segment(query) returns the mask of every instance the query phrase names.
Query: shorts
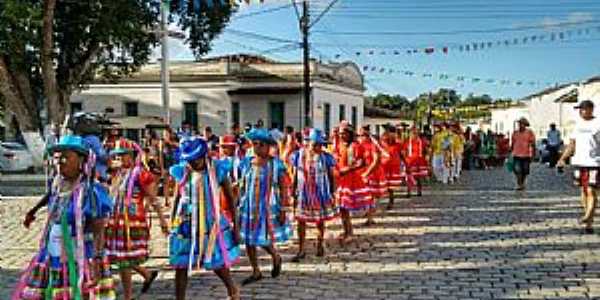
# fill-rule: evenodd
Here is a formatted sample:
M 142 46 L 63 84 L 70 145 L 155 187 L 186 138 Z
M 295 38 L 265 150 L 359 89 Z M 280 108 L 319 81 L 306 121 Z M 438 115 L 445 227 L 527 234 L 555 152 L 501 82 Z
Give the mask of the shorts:
M 590 187 L 596 188 L 600 187 L 600 177 L 599 179 L 600 172 L 600 168 L 596 167 L 578 167 L 578 169 L 574 171 L 574 182 L 576 186 L 580 186 L 585 188 Z
M 513 158 L 514 162 L 514 173 L 517 175 L 529 175 L 530 171 L 530 168 L 531 158 L 527 157 L 515 157 Z

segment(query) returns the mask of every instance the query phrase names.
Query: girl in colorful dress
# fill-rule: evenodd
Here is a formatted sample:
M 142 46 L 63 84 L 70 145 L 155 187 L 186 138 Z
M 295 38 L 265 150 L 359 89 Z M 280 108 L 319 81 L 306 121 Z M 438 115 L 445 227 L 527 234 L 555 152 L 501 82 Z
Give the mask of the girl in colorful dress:
M 229 219 L 233 219 L 229 212 L 237 207 L 237 200 L 239 197 L 239 181 L 240 177 L 239 168 L 242 159 L 243 159 L 238 150 L 236 139 L 235 135 L 225 135 L 220 138 L 220 156 L 219 161 L 226 169 L 228 178 L 232 188 L 233 193 L 234 205 L 233 207 L 229 207 L 228 201 L 225 197 L 221 196 L 221 205 L 222 211 Z
M 409 179 L 413 180 L 416 184 L 417 188 L 417 196 L 422 196 L 422 181 L 430 176 L 430 167 L 429 160 L 426 156 L 427 143 L 424 138 L 420 137 L 418 129 L 415 127 L 411 127 L 411 135 L 404 147 L 404 151 L 408 168 Z
M 286 212 L 289 208 L 288 195 L 289 177 L 282 161 L 269 155 L 269 149 L 277 143 L 266 129 L 256 128 L 247 133 L 247 138 L 252 141 L 254 156 L 245 158 L 241 164 L 241 180 L 240 191 L 241 195 L 239 207 L 240 214 L 239 218 L 241 238 L 246 247 L 246 251 L 254 273 L 244 280 L 242 285 L 250 284 L 263 279 L 258 265 L 256 247 L 261 247 L 271 255 L 273 264 L 271 274 L 274 279 L 280 275 L 282 264 L 282 260 L 274 244 L 286 242 L 291 237 L 291 226 L 286 216 Z
M 364 152 L 365 166 L 361 175 L 364 181 L 366 181 L 371 191 L 374 201 L 384 195 L 388 189 L 386 177 L 383 169 L 381 165 L 381 158 L 384 154 L 390 156 L 386 153 L 383 153 L 383 149 L 379 144 L 371 135 L 370 130 L 370 126 L 368 125 L 359 128 L 358 141 Z M 374 204 L 373 207 L 368 210 L 365 226 L 370 226 L 375 224 L 373 217 L 376 208 Z
M 389 202 L 386 209 L 389 210 L 393 208 L 394 200 L 394 193 L 400 190 L 405 183 L 406 179 L 406 169 L 402 152 L 402 144 L 399 143 L 396 138 L 395 128 L 388 124 L 385 129 L 387 130 L 382 134 L 381 145 L 387 154 L 382 157 L 382 165 L 388 185 Z
M 234 200 L 230 182 L 227 173 L 227 168 L 222 162 L 216 161 L 208 156 L 208 145 L 202 138 L 190 137 L 183 140 L 181 144 L 181 158 L 183 162 L 170 168 L 170 173 L 178 183 L 177 194 L 171 216 L 172 229 L 169 240 L 169 263 L 176 271 L 175 278 L 176 300 L 185 300 L 189 273 L 193 270 L 201 268 L 214 271 L 217 276 L 222 280 L 226 288 L 230 299 L 236 300 L 240 298 L 239 289 L 232 279 L 229 268 L 239 260 L 240 253 L 237 224 L 232 222 L 235 218 Z M 220 194 L 223 194 L 228 202 L 229 214 L 233 219 L 222 213 Z
M 147 217 L 146 205 L 150 204 L 157 213 L 159 218 L 162 230 L 166 237 L 169 233 L 167 220 L 163 215 L 161 206 L 158 201 L 156 181 L 154 175 L 142 166 L 141 158 L 142 154 L 140 148 L 132 142 L 122 139 L 116 142 L 114 149 L 110 152 L 114 174 L 111 180 L 110 194 L 115 200 L 114 210 L 106 228 L 106 252 L 112 265 L 119 270 L 123 288 L 123 299 L 128 300 L 132 298 L 132 288 L 131 273 L 132 269 L 138 273 L 145 279 L 142 290 L 142 294 L 148 291 L 152 283 L 158 275 L 157 271 L 151 272 L 141 266 L 149 258 L 149 250 L 150 228 Z M 137 151 L 137 159 L 133 157 Z
M 291 157 L 291 164 L 293 168 L 294 187 L 293 192 L 295 196 L 294 199 L 295 216 L 298 223 L 299 248 L 298 252 L 292 261 L 297 262 L 305 258 L 305 251 L 304 251 L 306 231 L 306 223 L 315 223 L 319 232 L 318 239 L 317 254 L 318 258 L 324 256 L 324 250 L 323 243 L 325 228 L 325 222 L 338 216 L 339 210 L 334 198 L 335 187 L 333 175 L 335 164 L 335 160 L 332 155 L 324 151 L 323 147 L 326 143 L 322 131 L 318 129 L 312 129 L 307 138 L 308 142 L 307 146 L 293 153 Z
M 105 188 L 95 180 L 92 170 L 95 164 L 95 155 L 88 149 L 80 136 L 65 135 L 50 150 L 53 154 L 53 161 L 58 173 L 53 180 L 48 199 L 48 218 L 40 240 L 39 250 L 22 276 L 11 300 L 26 299 L 50 299 L 54 300 L 85 299 L 107 300 L 116 298 L 107 258 L 104 251 L 104 226 L 112 208 L 112 202 Z
M 375 203 L 369 187 L 364 180 L 362 175 L 365 167 L 365 156 L 363 148 L 355 140 L 355 135 L 351 126 L 340 126 L 340 142 L 336 150 L 335 155 L 337 163 L 338 178 L 336 196 L 340 204 L 340 208 L 344 232 L 338 237 L 342 244 L 352 237 L 353 231 L 350 215 L 351 212 L 369 211 L 375 207 Z

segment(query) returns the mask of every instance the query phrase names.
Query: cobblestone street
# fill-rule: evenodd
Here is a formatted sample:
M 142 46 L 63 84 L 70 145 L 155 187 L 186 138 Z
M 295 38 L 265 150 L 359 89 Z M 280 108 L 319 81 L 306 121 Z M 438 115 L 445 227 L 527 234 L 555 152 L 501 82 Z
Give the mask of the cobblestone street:
M 308 258 L 298 265 L 289 261 L 297 249 L 293 242 L 282 247 L 285 261 L 282 276 L 275 280 L 269 278 L 270 262 L 265 255 L 261 259 L 261 267 L 266 278 L 262 282 L 242 288 L 242 299 L 591 299 L 600 298 L 600 254 L 597 250 L 600 243 L 600 227 L 593 235 L 581 235 L 577 221 L 580 211 L 577 190 L 571 186 L 569 177 L 536 165 L 527 192 L 514 192 L 512 176 L 502 169 L 467 172 L 458 184 L 448 187 L 433 186 L 426 189 L 423 198 L 398 199 L 395 209 L 383 214 L 381 208 L 374 227 L 362 227 L 363 219 L 355 219 L 357 240 L 341 248 L 333 239 L 341 230 L 339 220 L 328 225 L 326 258 L 315 258 L 314 231 L 309 232 Z M 35 229 L 27 231 L 20 225 L 22 217 L 35 200 L 19 199 L 0 200 L 0 299 L 7 299 L 19 273 L 34 253 L 42 220 L 35 222 Z M 154 222 L 153 258 L 145 265 L 164 270 L 149 294 L 140 299 L 173 299 L 173 272 L 167 269 L 166 241 L 158 232 L 158 225 Z M 226 293 L 219 279 L 208 271 L 193 274 L 187 299 L 223 299 Z M 232 270 L 238 283 L 251 273 L 246 257 Z M 137 277 L 136 291 L 140 289 L 141 278 Z

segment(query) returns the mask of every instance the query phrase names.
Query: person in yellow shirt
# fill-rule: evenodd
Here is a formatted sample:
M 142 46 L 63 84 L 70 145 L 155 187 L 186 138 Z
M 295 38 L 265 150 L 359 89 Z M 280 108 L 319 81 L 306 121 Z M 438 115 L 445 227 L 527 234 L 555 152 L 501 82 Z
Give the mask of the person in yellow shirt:
M 452 172 L 452 180 L 457 181 L 461 175 L 462 169 L 462 162 L 465 142 L 460 125 L 459 123 L 455 123 L 452 127 L 451 135 L 452 139 L 452 149 L 454 162 Z
M 434 177 L 439 181 L 445 184 L 449 183 L 450 175 L 450 167 L 452 163 L 448 160 L 451 159 L 451 142 L 450 136 L 448 131 L 443 124 L 434 124 L 434 128 L 435 132 L 432 138 L 432 165 Z

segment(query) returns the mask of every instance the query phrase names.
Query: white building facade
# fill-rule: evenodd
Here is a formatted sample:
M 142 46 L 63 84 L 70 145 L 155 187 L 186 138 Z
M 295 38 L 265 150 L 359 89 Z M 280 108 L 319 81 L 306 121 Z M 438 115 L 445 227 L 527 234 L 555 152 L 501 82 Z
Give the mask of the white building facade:
M 234 124 L 255 123 L 262 119 L 266 127 L 277 127 L 281 129 L 288 125 L 299 128 L 304 117 L 303 74 L 303 65 L 299 63 L 282 63 L 271 61 L 261 57 L 240 55 L 211 59 L 201 62 L 175 63 L 170 66 L 170 125 L 178 128 L 184 121 L 197 128 L 211 126 L 216 134 L 223 134 Z M 119 119 L 134 117 L 166 118 L 167 112 L 162 103 L 159 65 L 148 65 L 132 77 L 123 79 L 116 83 L 95 83 L 71 98 L 72 111 L 80 110 L 106 113 L 111 118 Z M 354 63 L 326 64 L 311 61 L 311 91 L 310 114 L 313 126 L 328 131 L 344 119 L 360 126 L 363 120 L 364 82 L 360 70 Z
M 569 138 L 574 128 L 578 115 L 578 111 L 574 109 L 577 103 L 583 100 L 592 100 L 596 105 L 596 116 L 600 116 L 600 77 L 595 77 L 586 81 L 568 84 L 549 89 L 528 97 L 523 101 L 527 104 L 530 117 L 531 128 L 537 136 L 541 138 L 545 137 L 550 125 L 554 123 L 561 132 L 564 140 Z
M 512 107 L 499 109 L 491 109 L 491 120 L 490 129 L 497 133 L 504 134 L 511 137 L 516 128 L 516 124 L 519 119 L 523 117 L 530 119 L 528 107 L 520 103 Z

